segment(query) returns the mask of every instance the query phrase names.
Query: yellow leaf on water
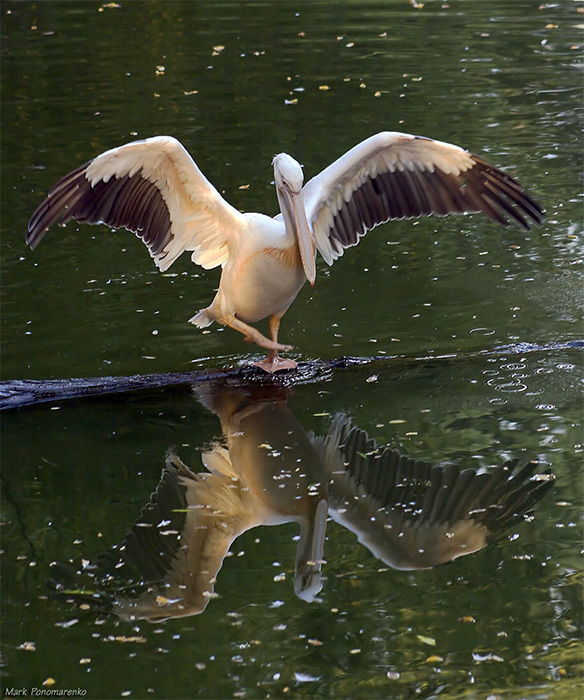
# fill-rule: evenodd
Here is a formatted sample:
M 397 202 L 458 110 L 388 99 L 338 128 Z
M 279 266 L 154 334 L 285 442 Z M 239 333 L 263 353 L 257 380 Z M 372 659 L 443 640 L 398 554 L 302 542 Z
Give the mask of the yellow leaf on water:
M 115 636 L 115 641 L 123 643 L 146 643 L 146 638 L 142 636 L 136 636 L 132 637 L 124 636 Z
M 420 641 L 425 644 L 433 646 L 436 646 L 436 640 L 432 638 L 426 636 L 420 635 L 416 635 L 419 641 Z

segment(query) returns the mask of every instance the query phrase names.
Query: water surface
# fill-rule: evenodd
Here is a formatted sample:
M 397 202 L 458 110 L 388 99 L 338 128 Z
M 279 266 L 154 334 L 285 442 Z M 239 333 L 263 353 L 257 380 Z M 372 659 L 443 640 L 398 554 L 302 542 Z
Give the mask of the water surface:
M 238 209 L 277 213 L 270 159 L 282 150 L 300 160 L 308 178 L 362 139 L 384 129 L 421 134 L 462 145 L 515 175 L 546 210 L 547 222 L 529 232 L 499 227 L 477 216 L 390 223 L 375 230 L 330 269 L 319 260 L 316 287 L 303 290 L 282 321 L 281 334 L 299 361 L 352 356 L 392 358 L 329 373 L 327 380 L 300 383 L 285 404 L 305 432 L 325 436 L 335 415 L 343 413 L 378 442 L 422 461 L 492 469 L 510 459 L 537 460 L 557 476 L 553 491 L 536 506 L 534 519 L 513 528 L 488 548 L 438 568 L 407 572 L 391 570 L 335 521 L 328 522 L 322 590 L 310 604 L 293 592 L 297 524 L 252 528 L 234 541 L 204 613 L 166 622 L 128 621 L 53 597 L 46 581 L 54 577 L 54 562 L 92 560 L 122 542 L 156 487 L 170 447 L 191 467 L 201 471 L 201 453 L 222 438 L 219 419 L 187 391 L 46 405 L 3 415 L 3 687 L 82 687 L 89 697 L 319 697 L 574 698 L 582 690 L 581 563 L 582 450 L 581 351 L 568 345 L 582 337 L 582 217 L 579 197 L 581 81 L 578 75 L 582 17 L 577 3 L 518 2 L 407 2 L 159 3 L 3 2 L 2 7 L 2 379 L 45 379 L 147 373 L 238 366 L 260 356 L 234 332 L 213 326 L 204 334 L 185 322 L 213 297 L 219 276 L 181 259 L 164 275 L 158 274 L 142 244 L 127 232 L 73 224 L 51 231 L 34 254 L 23 245 L 27 219 L 56 179 L 96 154 L 133 139 L 168 133 L 180 138 L 217 189 Z

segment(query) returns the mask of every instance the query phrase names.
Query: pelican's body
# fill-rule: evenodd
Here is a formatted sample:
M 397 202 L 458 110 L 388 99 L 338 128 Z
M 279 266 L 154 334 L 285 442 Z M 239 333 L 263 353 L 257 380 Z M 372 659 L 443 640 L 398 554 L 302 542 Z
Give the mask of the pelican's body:
M 218 291 L 211 305 L 197 313 L 190 321 L 202 329 L 216 321 L 241 331 L 247 339 L 272 351 L 270 365 L 278 365 L 278 370 L 293 364 L 277 357 L 277 350 L 290 347 L 277 344 L 277 328 L 270 341 L 249 325 L 270 316 L 272 326 L 277 323 L 292 303 L 307 279 L 301 261 L 295 237 L 288 235 L 282 223 L 261 214 L 247 214 L 249 227 L 247 234 L 240 237 L 224 265 Z
M 162 135 L 109 150 L 67 175 L 55 185 L 30 219 L 27 242 L 34 249 L 51 225 L 75 219 L 87 223 L 103 223 L 132 230 L 145 242 L 159 270 L 164 271 L 185 251 L 192 251 L 192 261 L 205 268 L 224 267 L 214 301 L 190 320 L 202 328 L 215 321 L 241 331 L 246 339 L 270 351 L 266 359 L 257 364 L 269 372 L 296 366 L 292 360 L 280 360 L 277 351 L 291 348 L 278 342 L 279 322 L 307 279 L 313 285 L 316 277 L 316 250 L 330 266 L 349 247 L 356 245 L 367 231 L 388 220 L 429 215 L 480 211 L 504 226 L 510 218 L 527 229 L 530 221 L 542 222 L 542 210 L 511 177 L 459 147 L 432 139 L 394 132 L 380 132 L 357 145 L 303 186 L 302 167 L 289 155 L 282 153 L 273 159 L 275 185 L 281 212 L 274 218 L 259 213 L 241 213 L 227 203 L 176 139 Z M 270 339 L 250 325 L 268 316 L 270 320 Z
M 285 312 L 293 301 L 306 280 L 295 239 L 287 235 L 280 222 L 257 213 L 248 217 L 250 225 L 249 229 L 250 235 L 242 238 L 234 248 L 234 255 L 227 260 L 222 272 L 220 288 L 210 308 L 217 316 L 216 320 L 229 313 L 235 314 L 246 323 L 254 323 L 272 315 Z

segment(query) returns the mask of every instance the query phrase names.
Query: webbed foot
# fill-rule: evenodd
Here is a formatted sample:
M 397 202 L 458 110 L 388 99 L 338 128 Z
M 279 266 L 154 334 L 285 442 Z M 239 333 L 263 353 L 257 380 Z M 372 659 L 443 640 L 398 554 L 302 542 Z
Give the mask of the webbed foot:
M 274 373 L 280 371 L 292 370 L 297 368 L 297 364 L 294 360 L 288 359 L 283 359 L 278 356 L 277 352 L 270 352 L 265 359 L 254 363 L 254 365 L 269 373 Z

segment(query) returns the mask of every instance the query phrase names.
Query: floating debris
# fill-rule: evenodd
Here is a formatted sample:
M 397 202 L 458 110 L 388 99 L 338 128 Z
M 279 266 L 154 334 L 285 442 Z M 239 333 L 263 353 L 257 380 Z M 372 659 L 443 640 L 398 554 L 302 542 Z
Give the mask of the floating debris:
M 441 657 L 437 655 L 431 655 L 426 659 L 426 663 L 439 663 L 443 661 L 443 657 Z

